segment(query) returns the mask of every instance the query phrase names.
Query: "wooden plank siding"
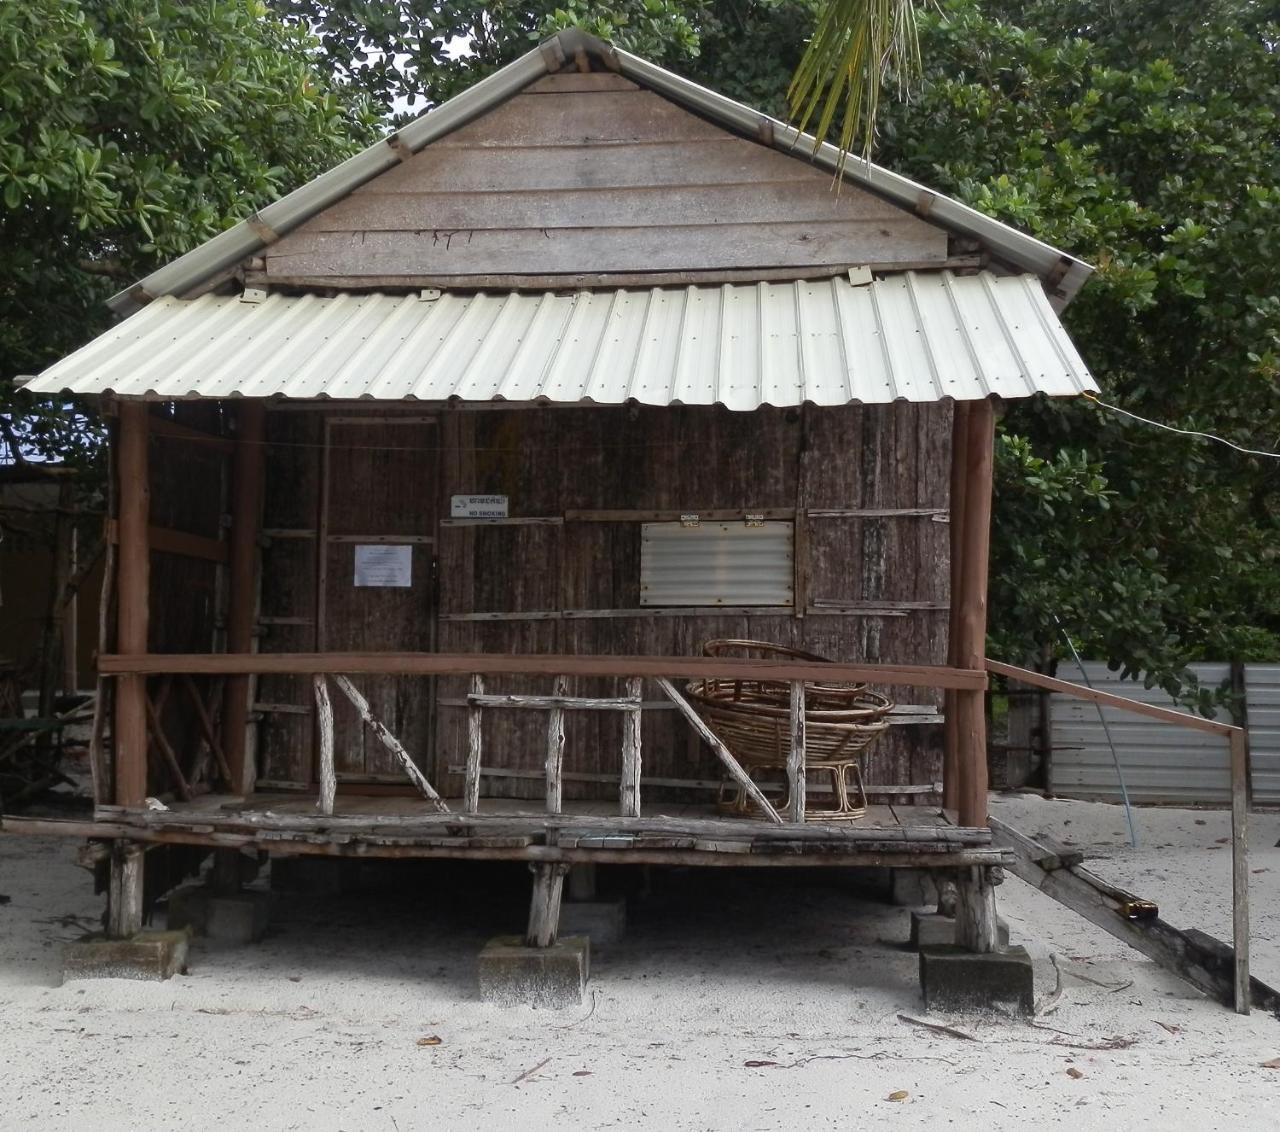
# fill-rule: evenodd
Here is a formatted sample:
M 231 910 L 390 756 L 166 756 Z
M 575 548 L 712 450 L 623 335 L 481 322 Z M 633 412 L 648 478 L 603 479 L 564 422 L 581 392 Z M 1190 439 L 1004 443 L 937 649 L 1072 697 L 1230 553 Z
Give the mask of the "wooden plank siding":
M 413 286 L 446 276 L 462 287 L 467 278 L 576 277 L 589 272 L 598 285 L 657 272 L 678 279 L 682 274 L 751 269 L 807 270 L 826 275 L 854 265 L 943 262 L 948 256 L 948 233 L 870 192 L 847 185 L 837 192 L 831 176 L 804 160 L 728 132 L 656 94 L 621 80 L 608 84 L 582 82 L 597 76 L 551 75 L 477 119 L 435 142 L 301 225 L 265 250 L 265 279 L 280 285 Z

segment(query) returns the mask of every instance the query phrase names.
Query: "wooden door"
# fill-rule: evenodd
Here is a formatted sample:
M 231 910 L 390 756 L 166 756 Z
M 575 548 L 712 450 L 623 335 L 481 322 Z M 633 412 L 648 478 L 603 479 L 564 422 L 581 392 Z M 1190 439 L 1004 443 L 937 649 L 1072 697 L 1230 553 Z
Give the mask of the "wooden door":
M 320 506 L 317 596 L 317 646 L 320 651 L 399 652 L 433 651 L 435 638 L 435 546 L 438 475 L 438 427 L 436 418 L 423 416 L 327 417 Z M 353 682 L 367 700 L 373 715 L 387 727 L 425 772 L 430 767 L 434 693 L 426 677 L 353 677 Z M 334 688 L 336 771 L 341 782 L 408 783 L 397 761 L 363 723 L 341 692 Z

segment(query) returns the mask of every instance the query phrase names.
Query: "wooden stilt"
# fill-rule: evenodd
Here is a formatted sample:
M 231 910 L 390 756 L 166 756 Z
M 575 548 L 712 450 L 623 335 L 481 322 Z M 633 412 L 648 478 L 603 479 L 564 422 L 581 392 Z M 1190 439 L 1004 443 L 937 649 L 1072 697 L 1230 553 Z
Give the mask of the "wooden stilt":
M 999 951 L 998 925 L 992 869 L 980 866 L 968 866 L 957 871 L 955 899 L 956 939 L 958 945 L 972 952 L 985 954 Z
M 229 600 L 227 630 L 227 652 L 246 653 L 254 650 L 254 624 L 257 602 L 256 580 L 265 462 L 265 411 L 261 402 L 247 401 L 240 405 L 237 418 L 238 431 L 232 470 L 231 524 L 228 553 Z M 255 772 L 249 757 L 248 722 L 254 677 L 241 675 L 229 678 L 224 689 L 223 726 L 223 747 L 231 777 L 229 788 L 235 793 L 245 795 L 253 791 Z
M 960 631 L 959 618 L 960 605 L 959 596 L 963 588 L 962 573 L 962 533 L 965 528 L 965 497 L 966 493 L 965 458 L 967 436 L 968 402 L 955 402 L 951 442 L 949 539 L 950 553 L 948 664 L 954 667 L 958 664 Z M 943 803 L 945 809 L 959 809 L 959 775 L 958 702 L 955 689 L 944 692 L 944 714 Z
M 128 939 L 142 929 L 143 921 L 144 846 L 129 841 L 116 841 L 112 845 L 108 892 L 107 937 L 114 939 Z
M 983 668 L 985 659 L 990 515 L 991 511 L 994 451 L 994 405 L 989 399 L 970 403 L 966 424 L 964 521 L 961 533 L 961 587 L 958 600 L 957 664 L 969 668 Z M 984 690 L 964 690 L 956 692 L 957 722 L 956 732 L 959 779 L 958 805 L 960 824 L 966 826 L 986 826 L 988 817 L 985 706 Z
M 533 876 L 532 894 L 526 943 L 529 947 L 546 948 L 555 944 L 558 934 L 561 902 L 565 876 L 570 866 L 563 863 L 538 864 L 530 866 Z

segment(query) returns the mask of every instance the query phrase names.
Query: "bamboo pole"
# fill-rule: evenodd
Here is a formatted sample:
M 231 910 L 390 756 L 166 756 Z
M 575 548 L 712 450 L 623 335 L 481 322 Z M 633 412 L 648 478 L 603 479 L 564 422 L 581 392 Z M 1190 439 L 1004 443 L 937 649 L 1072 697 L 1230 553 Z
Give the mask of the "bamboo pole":
M 994 403 L 988 399 L 971 403 L 967 414 L 964 458 L 965 476 L 965 500 L 961 542 L 962 574 L 958 614 L 957 663 L 978 668 L 984 667 L 986 629 L 990 523 L 994 453 Z M 977 690 L 957 691 L 957 747 L 959 778 L 958 804 L 960 824 L 970 826 L 986 825 L 988 819 L 986 739 L 984 692 Z

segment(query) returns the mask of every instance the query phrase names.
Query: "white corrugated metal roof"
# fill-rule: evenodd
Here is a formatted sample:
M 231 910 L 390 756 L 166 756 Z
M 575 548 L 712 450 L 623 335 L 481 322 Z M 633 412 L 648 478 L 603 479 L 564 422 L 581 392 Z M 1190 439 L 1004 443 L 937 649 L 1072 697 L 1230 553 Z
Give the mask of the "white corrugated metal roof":
M 160 399 L 250 397 L 587 403 L 724 404 L 730 408 L 908 401 L 1077 394 L 1097 388 L 1035 277 L 908 272 L 856 286 L 846 278 L 783 283 L 577 293 L 436 293 L 436 298 L 370 293 L 332 297 L 270 295 L 257 304 L 235 297 L 161 298 L 38 376 L 27 387 L 38 393 L 106 394 Z
M 112 298 L 109 305 L 119 313 L 130 313 L 154 296 L 183 294 L 265 247 L 269 240 L 286 233 L 400 161 L 404 149 L 415 153 L 506 100 L 547 73 L 554 73 L 581 52 L 640 84 L 727 127 L 761 139 L 798 160 L 807 160 L 912 210 L 924 208 L 930 220 L 957 234 L 975 237 L 1015 269 L 1037 273 L 1053 293 L 1056 307 L 1065 307 L 1092 273 L 1092 267 L 1064 252 L 949 197 L 853 155 L 843 162 L 839 150 L 768 116 L 572 27 L 561 31 L 511 63 L 450 100 L 405 124 L 394 133 L 154 272 Z

